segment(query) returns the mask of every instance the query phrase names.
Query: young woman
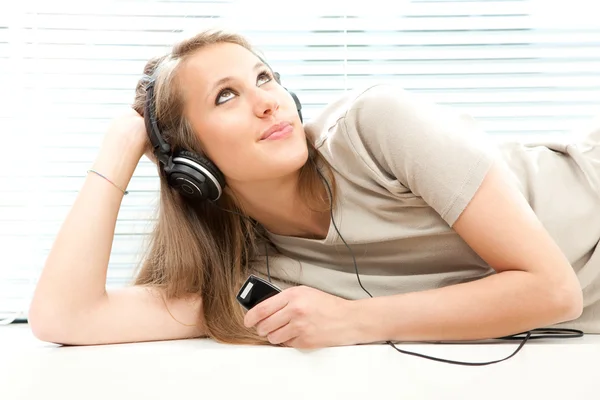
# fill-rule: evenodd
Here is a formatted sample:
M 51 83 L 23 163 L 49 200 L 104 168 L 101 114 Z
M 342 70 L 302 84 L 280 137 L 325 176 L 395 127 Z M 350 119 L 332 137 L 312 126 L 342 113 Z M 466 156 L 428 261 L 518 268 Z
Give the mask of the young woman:
M 30 325 L 41 340 L 70 344 L 92 344 L 157 340 L 208 336 L 225 343 L 272 344 L 306 348 L 408 340 L 466 340 L 498 337 L 561 323 L 589 332 L 600 332 L 600 261 L 596 246 L 600 237 L 600 128 L 595 128 L 572 144 L 491 144 L 471 119 L 425 101 L 392 85 L 378 85 L 346 93 L 303 126 L 295 101 L 242 36 L 209 30 L 176 45 L 169 54 L 149 62 L 137 87 L 134 110 L 116 119 L 108 130 L 100 152 L 50 252 L 31 305 Z M 158 217 L 145 260 L 133 286 L 112 291 L 105 290 L 107 268 L 117 216 L 124 192 L 139 160 L 145 153 L 157 163 L 161 181 Z M 214 163 L 213 176 L 222 175 L 222 190 L 213 190 L 211 199 L 190 198 L 177 178 L 151 149 L 144 118 L 147 98 L 156 111 L 156 127 L 169 147 L 169 154 L 183 165 L 195 165 L 204 158 Z M 250 273 L 272 279 L 283 291 L 246 312 L 234 299 Z

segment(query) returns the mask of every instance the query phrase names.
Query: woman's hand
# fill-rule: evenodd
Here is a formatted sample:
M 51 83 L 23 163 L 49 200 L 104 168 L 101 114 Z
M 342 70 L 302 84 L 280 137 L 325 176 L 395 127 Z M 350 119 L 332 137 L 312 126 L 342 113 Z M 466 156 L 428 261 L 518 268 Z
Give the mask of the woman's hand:
M 111 151 L 126 149 L 129 152 L 135 152 L 139 159 L 145 154 L 150 160 L 156 163 L 156 159 L 152 153 L 149 139 L 146 130 L 144 118 L 133 109 L 128 108 L 120 115 L 113 119 L 103 139 L 102 148 Z
M 287 289 L 276 295 L 260 303 L 246 313 L 244 321 L 246 327 L 255 327 L 259 335 L 265 337 L 273 344 L 282 344 L 288 347 L 305 348 L 316 348 L 349 345 L 360 343 L 360 335 L 359 326 L 354 309 L 355 302 L 343 299 L 306 286 L 298 286 Z

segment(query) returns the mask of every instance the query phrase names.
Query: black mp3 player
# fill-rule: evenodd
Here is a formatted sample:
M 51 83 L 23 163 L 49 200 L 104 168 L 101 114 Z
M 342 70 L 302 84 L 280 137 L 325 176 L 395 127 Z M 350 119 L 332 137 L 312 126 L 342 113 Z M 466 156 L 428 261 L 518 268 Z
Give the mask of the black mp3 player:
M 239 291 L 236 297 L 237 301 L 247 310 L 251 309 L 259 303 L 281 292 L 281 289 L 271 283 L 260 278 L 254 275 L 250 275 Z

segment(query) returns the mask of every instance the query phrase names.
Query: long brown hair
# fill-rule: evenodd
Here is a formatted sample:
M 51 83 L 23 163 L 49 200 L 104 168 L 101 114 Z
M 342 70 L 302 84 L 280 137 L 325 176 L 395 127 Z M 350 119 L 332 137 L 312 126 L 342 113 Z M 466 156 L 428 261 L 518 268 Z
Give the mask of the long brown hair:
M 148 238 L 147 252 L 140 265 L 134 284 L 162 288 L 167 298 L 179 298 L 198 293 L 202 298 L 203 326 L 207 336 L 223 343 L 246 344 L 268 344 L 268 341 L 243 325 L 244 311 L 235 299 L 238 290 L 256 263 L 261 261 L 257 249 L 265 230 L 249 219 L 220 209 L 209 202 L 194 203 L 186 200 L 170 187 L 160 172 L 160 195 L 155 226 Z M 144 74 L 154 77 L 157 119 L 160 123 L 162 135 L 174 151 L 182 148 L 204 155 L 195 133 L 183 113 L 184 106 L 177 76 L 179 68 L 186 59 L 196 51 L 208 45 L 225 42 L 237 44 L 257 54 L 247 39 L 237 34 L 218 30 L 201 32 L 174 45 L 169 54 L 149 60 L 144 69 Z M 314 210 L 327 210 L 330 206 L 329 199 L 315 198 L 315 193 L 321 193 L 317 189 L 322 183 L 314 164 L 324 165 L 329 178 L 333 183 L 333 175 L 330 167 L 308 139 L 309 155 L 314 162 L 308 162 L 301 168 L 299 186 L 301 196 Z M 133 108 L 143 117 L 147 80 L 142 78 L 137 85 Z M 231 191 L 226 190 L 218 203 L 219 207 L 242 213 Z

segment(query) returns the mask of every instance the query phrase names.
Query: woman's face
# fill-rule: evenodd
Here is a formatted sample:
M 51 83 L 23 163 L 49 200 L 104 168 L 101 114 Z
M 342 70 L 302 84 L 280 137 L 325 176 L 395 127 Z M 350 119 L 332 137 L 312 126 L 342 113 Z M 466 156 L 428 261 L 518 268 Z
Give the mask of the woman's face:
M 269 69 L 258 57 L 244 47 L 230 43 L 221 43 L 204 47 L 187 59 L 181 70 L 180 81 L 184 94 L 186 115 L 198 137 L 205 153 L 223 173 L 230 184 L 234 181 L 244 182 L 273 180 L 296 172 L 306 161 L 308 154 L 305 135 L 294 101 L 290 94 L 276 82 Z M 274 130 L 273 134 L 269 136 L 269 132 Z

